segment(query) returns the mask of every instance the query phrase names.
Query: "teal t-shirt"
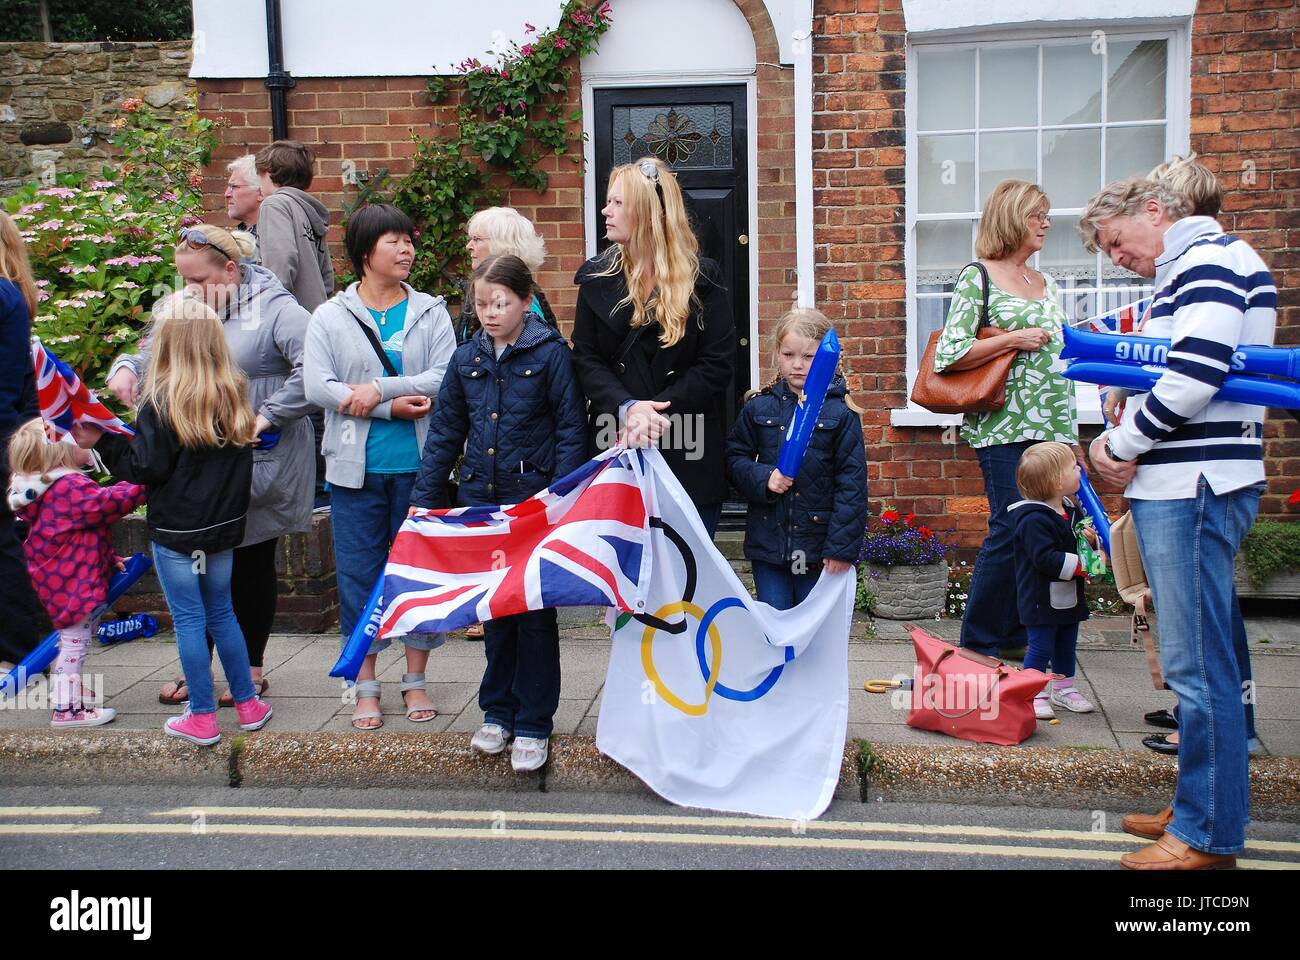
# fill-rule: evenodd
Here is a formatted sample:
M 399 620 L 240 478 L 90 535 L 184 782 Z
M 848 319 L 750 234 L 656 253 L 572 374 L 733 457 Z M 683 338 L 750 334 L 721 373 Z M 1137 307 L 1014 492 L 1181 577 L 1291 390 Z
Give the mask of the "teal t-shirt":
M 366 473 L 390 474 L 419 472 L 420 456 L 414 423 L 409 420 L 372 418 L 366 442 Z M 397 372 L 403 374 L 403 351 L 408 301 L 403 300 L 382 314 L 378 311 L 368 310 L 378 326 L 381 344 Z

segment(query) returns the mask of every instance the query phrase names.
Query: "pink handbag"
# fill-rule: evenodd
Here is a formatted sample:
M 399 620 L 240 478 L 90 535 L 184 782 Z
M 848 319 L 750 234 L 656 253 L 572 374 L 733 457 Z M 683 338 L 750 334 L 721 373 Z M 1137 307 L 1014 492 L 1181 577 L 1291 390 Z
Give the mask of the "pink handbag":
M 913 641 L 917 663 L 913 684 L 911 706 L 907 723 L 910 727 L 938 732 L 973 742 L 1012 745 L 1022 742 L 1034 732 L 1037 723 L 1031 701 L 1051 681 L 1051 676 L 1038 670 L 1011 667 L 1000 661 L 948 643 L 911 624 L 906 626 Z

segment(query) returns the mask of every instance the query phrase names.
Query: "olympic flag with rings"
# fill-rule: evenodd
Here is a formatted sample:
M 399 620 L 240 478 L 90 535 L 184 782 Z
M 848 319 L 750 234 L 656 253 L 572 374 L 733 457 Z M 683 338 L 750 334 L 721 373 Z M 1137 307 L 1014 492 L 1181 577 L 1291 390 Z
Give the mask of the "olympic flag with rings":
M 611 656 L 597 729 L 597 746 L 676 804 L 796 820 L 815 818 L 827 808 L 838 783 L 845 739 L 848 704 L 847 647 L 855 587 L 853 573 L 823 574 L 806 601 L 790 611 L 777 611 L 753 599 L 708 536 L 691 501 L 657 450 L 644 451 L 643 487 L 649 514 L 650 578 L 645 590 L 645 612 L 614 615 Z

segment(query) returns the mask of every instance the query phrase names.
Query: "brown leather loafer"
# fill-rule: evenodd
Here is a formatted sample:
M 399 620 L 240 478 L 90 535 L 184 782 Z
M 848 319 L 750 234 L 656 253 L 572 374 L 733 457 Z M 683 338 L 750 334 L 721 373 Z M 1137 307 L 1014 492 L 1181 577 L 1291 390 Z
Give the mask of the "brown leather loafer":
M 1136 870 L 1177 870 L 1181 871 L 1225 869 L 1236 869 L 1236 857 L 1231 855 L 1219 855 L 1207 853 L 1194 849 L 1166 832 L 1154 843 L 1137 851 L 1123 855 L 1119 860 L 1125 868 Z
M 1122 823 L 1123 832 L 1145 839 L 1154 841 L 1160 838 L 1173 818 L 1173 807 L 1167 807 L 1155 815 L 1139 814 L 1130 814 L 1124 817 Z

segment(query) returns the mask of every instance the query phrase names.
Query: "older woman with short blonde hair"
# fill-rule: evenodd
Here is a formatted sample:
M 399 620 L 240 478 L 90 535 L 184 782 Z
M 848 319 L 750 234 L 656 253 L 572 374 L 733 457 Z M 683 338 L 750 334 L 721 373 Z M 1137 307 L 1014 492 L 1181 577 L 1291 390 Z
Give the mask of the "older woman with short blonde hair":
M 1005 405 L 996 411 L 967 414 L 960 436 L 977 451 L 990 512 L 988 533 L 975 563 L 961 634 L 962 645 L 986 654 L 1026 646 L 1026 633 L 1017 613 L 1012 527 L 1006 508 L 1019 498 L 1014 476 L 1021 453 L 1036 441 L 1059 441 L 1071 446 L 1079 459 L 1072 385 L 1050 369 L 1063 346 L 1062 329 L 1067 321 L 1054 279 L 1028 266 L 1028 260 L 1042 249 L 1051 220 L 1049 198 L 1038 185 L 1018 180 L 1004 180 L 994 188 L 982 211 L 975 251 L 991 282 L 986 292 L 983 272 L 973 263 L 959 271 L 949 313 L 935 354 L 935 372 L 976 368 L 1007 352 L 1018 353 L 1008 373 Z M 1053 702 L 1073 710 L 1086 704 L 1072 703 L 1073 682 L 1054 692 Z M 998 336 L 977 340 L 986 295 L 989 326 L 1002 332 Z
M 545 240 L 538 233 L 533 223 L 512 207 L 491 207 L 474 213 L 467 225 L 467 248 L 473 269 L 490 256 L 511 255 L 520 258 L 535 276 L 544 264 L 546 256 Z M 456 333 L 458 343 L 468 342 L 480 325 L 474 310 L 473 298 L 467 294 L 464 299 Z M 528 310 L 554 328 L 559 326 L 545 294 L 534 281 L 533 299 Z

